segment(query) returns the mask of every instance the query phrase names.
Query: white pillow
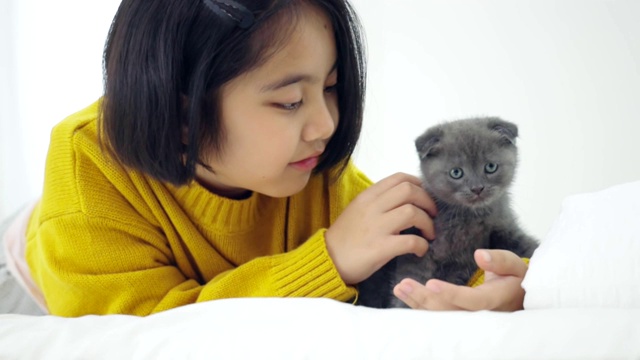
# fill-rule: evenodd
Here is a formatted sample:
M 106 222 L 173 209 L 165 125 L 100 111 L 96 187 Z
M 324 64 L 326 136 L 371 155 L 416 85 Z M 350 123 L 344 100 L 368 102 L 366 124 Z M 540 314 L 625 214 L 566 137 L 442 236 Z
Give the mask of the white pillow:
M 581 307 L 603 307 L 640 308 L 640 181 L 618 185 L 598 192 L 569 196 L 563 202 L 561 212 L 549 232 L 531 258 L 529 269 L 522 285 L 526 292 L 524 303 L 525 309 Z

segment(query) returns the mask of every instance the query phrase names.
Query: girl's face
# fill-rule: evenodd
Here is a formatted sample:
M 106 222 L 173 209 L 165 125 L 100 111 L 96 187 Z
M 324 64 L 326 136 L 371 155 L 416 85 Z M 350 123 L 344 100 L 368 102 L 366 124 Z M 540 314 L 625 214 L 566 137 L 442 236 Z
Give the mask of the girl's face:
M 236 78 L 224 86 L 221 93 L 222 125 L 226 141 L 223 153 L 210 155 L 205 160 L 215 174 L 198 165 L 196 179 L 211 191 L 222 196 L 241 199 L 252 191 L 275 197 L 285 197 L 295 194 L 304 188 L 327 143 L 337 127 L 339 114 L 335 87 L 338 76 L 336 68 L 337 53 L 333 30 L 327 16 L 321 10 L 304 4 L 298 23 L 284 45 L 261 66 Z

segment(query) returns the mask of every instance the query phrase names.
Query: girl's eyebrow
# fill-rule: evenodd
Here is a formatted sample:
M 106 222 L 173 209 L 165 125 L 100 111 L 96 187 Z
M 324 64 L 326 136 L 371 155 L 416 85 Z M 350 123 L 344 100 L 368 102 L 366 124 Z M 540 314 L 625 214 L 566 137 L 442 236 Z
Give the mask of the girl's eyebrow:
M 307 74 L 292 74 L 274 82 L 261 87 L 260 92 L 268 92 L 276 90 L 287 86 L 296 83 L 304 81 L 308 82 L 312 82 L 317 81 L 317 78 L 311 75 Z M 337 62 L 335 62 L 332 67 L 328 73 L 328 75 L 334 72 L 337 68 Z

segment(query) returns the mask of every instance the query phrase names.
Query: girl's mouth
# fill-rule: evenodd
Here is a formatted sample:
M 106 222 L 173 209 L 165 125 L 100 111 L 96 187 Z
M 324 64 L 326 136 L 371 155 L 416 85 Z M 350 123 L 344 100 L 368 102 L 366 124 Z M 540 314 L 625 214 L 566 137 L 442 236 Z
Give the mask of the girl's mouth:
M 307 172 L 313 170 L 317 165 L 319 161 L 319 156 L 314 156 L 295 162 L 289 164 L 296 169 Z

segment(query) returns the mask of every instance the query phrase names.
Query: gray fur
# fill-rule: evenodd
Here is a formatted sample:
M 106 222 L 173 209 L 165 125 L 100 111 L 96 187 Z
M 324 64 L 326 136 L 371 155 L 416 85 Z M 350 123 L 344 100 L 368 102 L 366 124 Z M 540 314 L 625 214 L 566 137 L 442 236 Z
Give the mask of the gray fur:
M 430 128 L 415 141 L 416 149 L 419 156 L 424 187 L 437 204 L 438 214 L 434 219 L 436 239 L 430 242 L 429 250 L 423 258 L 410 254 L 397 257 L 359 285 L 361 305 L 382 308 L 407 306 L 392 294 L 393 287 L 404 278 L 412 278 L 423 284 L 429 279 L 434 278 L 461 285 L 466 284 L 478 268 L 472 255 L 477 248 L 507 249 L 522 257 L 531 257 L 539 242 L 528 235 L 521 229 L 511 208 L 508 190 L 513 181 L 517 163 L 516 139 L 519 131 L 516 125 L 498 118 L 469 118 L 441 124 Z M 413 227 L 404 232 L 418 231 Z M 498 165 L 494 173 L 494 166 L 489 164 Z

